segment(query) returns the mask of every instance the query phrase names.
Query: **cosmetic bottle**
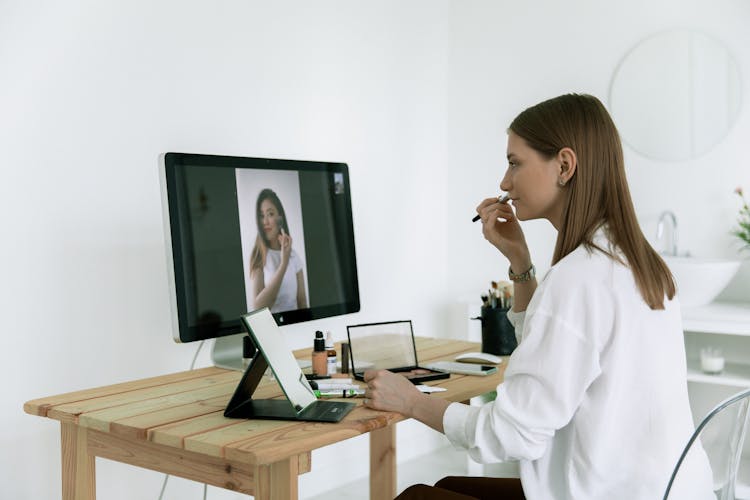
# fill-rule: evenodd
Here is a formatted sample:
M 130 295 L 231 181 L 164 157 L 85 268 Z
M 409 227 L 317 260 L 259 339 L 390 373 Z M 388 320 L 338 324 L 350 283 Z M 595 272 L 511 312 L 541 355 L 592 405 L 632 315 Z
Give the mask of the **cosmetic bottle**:
M 341 344 L 342 353 L 341 362 L 341 374 L 349 374 L 350 370 L 350 356 L 349 343 L 345 342 Z
M 327 372 L 329 376 L 335 374 L 337 371 L 337 353 L 335 349 L 330 331 L 326 331 L 326 341 L 325 345 L 327 357 Z
M 325 341 L 322 331 L 316 331 L 315 333 L 314 346 L 312 354 L 312 370 L 314 375 L 323 376 L 327 375 L 327 353 L 325 347 Z

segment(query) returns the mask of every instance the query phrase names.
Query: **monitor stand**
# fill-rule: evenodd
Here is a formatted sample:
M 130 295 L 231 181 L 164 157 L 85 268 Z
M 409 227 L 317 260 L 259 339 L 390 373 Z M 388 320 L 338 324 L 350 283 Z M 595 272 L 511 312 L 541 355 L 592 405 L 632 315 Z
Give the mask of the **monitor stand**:
M 247 337 L 246 333 L 238 334 L 215 338 L 212 353 L 212 361 L 215 366 L 222 368 L 240 371 L 244 371 L 246 367 L 243 363 L 243 337 Z
M 245 333 L 232 335 L 215 338 L 212 351 L 211 358 L 214 366 L 222 368 L 240 371 L 244 371 L 247 367 L 255 352 L 255 347 L 250 339 L 249 335 Z M 246 342 L 250 341 L 250 352 L 248 352 L 248 357 L 243 359 L 243 341 Z M 298 360 L 299 367 L 304 370 L 311 367 L 311 362 L 308 360 Z M 245 337 L 249 340 L 244 341 Z

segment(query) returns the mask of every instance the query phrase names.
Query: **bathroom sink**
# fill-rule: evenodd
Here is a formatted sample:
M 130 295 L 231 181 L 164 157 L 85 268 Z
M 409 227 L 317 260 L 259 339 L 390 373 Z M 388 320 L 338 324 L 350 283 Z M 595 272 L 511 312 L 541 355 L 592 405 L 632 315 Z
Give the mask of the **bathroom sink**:
M 663 255 L 662 257 L 672 272 L 677 286 L 679 299 L 682 307 L 693 307 L 707 304 L 713 301 L 727 286 L 739 269 L 741 261 L 737 260 Z

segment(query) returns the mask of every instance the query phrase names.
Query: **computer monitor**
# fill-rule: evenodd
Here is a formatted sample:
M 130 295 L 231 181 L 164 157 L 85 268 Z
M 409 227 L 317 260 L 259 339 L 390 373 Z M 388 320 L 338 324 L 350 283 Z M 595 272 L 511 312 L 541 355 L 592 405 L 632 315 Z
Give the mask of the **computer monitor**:
M 165 232 L 174 338 L 179 343 L 215 338 L 213 360 L 216 365 L 242 370 L 242 339 L 244 332 L 240 315 L 267 306 L 280 326 L 359 311 L 360 307 L 348 171 L 347 164 L 339 163 L 209 155 L 169 152 L 160 157 Z

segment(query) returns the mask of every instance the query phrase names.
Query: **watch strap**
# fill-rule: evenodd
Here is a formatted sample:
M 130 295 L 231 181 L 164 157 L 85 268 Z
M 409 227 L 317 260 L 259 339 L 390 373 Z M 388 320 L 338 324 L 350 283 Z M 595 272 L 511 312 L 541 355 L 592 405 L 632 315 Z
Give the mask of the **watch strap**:
M 535 267 L 532 263 L 530 268 L 525 273 L 515 274 L 509 266 L 508 272 L 509 279 L 514 282 L 527 282 L 532 280 L 536 276 Z

